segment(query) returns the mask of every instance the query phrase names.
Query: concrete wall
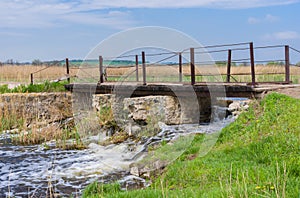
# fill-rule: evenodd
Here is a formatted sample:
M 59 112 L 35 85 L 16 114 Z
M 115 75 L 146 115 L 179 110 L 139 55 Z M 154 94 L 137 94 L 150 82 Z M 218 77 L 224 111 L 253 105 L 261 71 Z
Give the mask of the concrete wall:
M 0 94 L 0 116 L 3 117 L 17 119 L 24 119 L 24 126 L 28 127 L 34 124 L 38 126 L 45 126 L 50 123 L 57 122 L 61 122 L 73 116 L 72 109 L 72 102 L 70 93 L 9 93 L 5 94 Z
M 61 122 L 69 118 L 73 117 L 73 110 L 77 113 L 82 110 L 92 110 L 100 111 L 101 108 L 108 107 L 112 108 L 116 119 L 125 121 L 125 123 L 132 122 L 136 124 L 146 123 L 149 118 L 153 119 L 154 118 L 169 125 L 188 123 L 196 123 L 202 120 L 202 121 L 209 120 L 210 114 L 210 101 L 208 100 L 194 101 L 188 98 L 181 98 L 180 101 L 175 97 L 169 96 L 151 96 L 132 98 L 115 98 L 115 96 L 111 94 L 88 95 L 77 97 L 73 95 L 74 101 L 81 101 L 72 106 L 72 93 L 10 93 L 6 94 L 0 94 L 0 117 L 11 116 L 18 118 L 23 118 L 26 126 L 29 126 L 33 124 L 40 126 L 45 126 L 50 123 L 57 122 Z
M 99 94 L 93 96 L 93 106 L 97 111 L 101 111 L 101 108 L 112 108 L 115 118 L 120 120 L 125 118 L 130 122 L 140 123 L 147 122 L 148 119 L 153 119 L 154 118 L 160 121 L 170 125 L 179 124 L 181 123 L 181 108 L 176 98 L 169 96 L 152 96 L 132 98 L 115 98 L 115 96 L 111 94 Z

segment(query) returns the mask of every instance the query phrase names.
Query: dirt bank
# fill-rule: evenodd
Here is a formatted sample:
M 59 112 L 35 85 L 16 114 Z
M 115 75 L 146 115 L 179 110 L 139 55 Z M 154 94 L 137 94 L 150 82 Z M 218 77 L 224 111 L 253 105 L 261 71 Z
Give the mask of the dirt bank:
M 276 90 L 276 92 L 290 96 L 294 98 L 300 99 L 300 86 L 296 86 L 298 87 L 288 88 Z

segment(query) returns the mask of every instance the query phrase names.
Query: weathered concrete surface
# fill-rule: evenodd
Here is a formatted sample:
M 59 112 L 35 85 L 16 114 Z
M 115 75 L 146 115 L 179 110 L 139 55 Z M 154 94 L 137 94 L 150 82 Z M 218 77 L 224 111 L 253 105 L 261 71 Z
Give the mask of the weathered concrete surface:
M 256 91 L 261 93 L 259 96 L 259 98 L 263 98 L 267 93 L 276 92 L 290 96 L 296 98 L 300 99 L 300 84 L 294 84 L 280 85 L 268 84 L 264 84 L 266 85 L 261 85 L 254 88 L 255 90 Z
M 181 108 L 176 98 L 169 96 L 152 96 L 132 98 L 126 98 L 116 99 L 115 95 L 109 94 L 98 94 L 93 96 L 93 106 L 97 111 L 101 111 L 102 108 L 112 108 L 114 112 L 113 112 L 116 117 L 120 117 L 122 113 L 124 118 L 130 120 L 136 123 L 146 122 L 150 119 L 156 119 L 167 124 L 181 124 Z
M 0 116 L 3 117 L 5 116 L 14 119 L 23 119 L 25 127 L 33 124 L 39 126 L 45 126 L 50 123 L 56 122 L 60 122 L 69 118 L 73 116 L 72 109 L 72 102 L 70 93 L 8 93 L 6 94 L 0 94 Z
M 82 93 L 86 93 L 92 91 L 96 94 L 113 94 L 116 89 L 119 95 L 125 95 L 132 91 L 131 97 L 140 97 L 152 95 L 174 96 L 185 97 L 189 97 L 191 87 L 197 96 L 203 98 L 210 97 L 210 92 L 212 89 L 219 90 L 223 90 L 227 97 L 245 97 L 249 98 L 252 97 L 256 97 L 256 94 L 259 94 L 263 91 L 254 89 L 253 87 L 245 84 L 236 84 L 232 83 L 228 84 L 224 83 L 217 83 L 209 85 L 205 83 L 203 84 L 199 83 L 193 86 L 185 84 L 175 84 L 169 83 L 153 84 L 149 83 L 146 85 L 142 85 L 134 83 L 124 83 L 121 85 L 117 85 L 112 82 L 108 82 L 100 84 L 91 84 L 87 83 L 77 84 L 71 84 L 65 85 L 66 89 L 73 92 Z M 174 90 L 176 90 L 176 94 L 175 96 Z

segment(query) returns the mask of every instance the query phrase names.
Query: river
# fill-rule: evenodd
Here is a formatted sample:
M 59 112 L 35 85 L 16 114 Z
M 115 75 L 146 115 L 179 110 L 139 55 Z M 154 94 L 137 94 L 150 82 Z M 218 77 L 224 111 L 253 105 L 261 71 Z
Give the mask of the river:
M 139 160 L 134 157 L 150 145 L 151 140 L 168 141 L 181 135 L 193 133 L 212 133 L 218 131 L 234 120 L 231 118 L 221 120 L 205 125 L 183 125 L 173 126 L 161 125 L 161 131 L 157 136 L 137 144 L 135 142 L 135 147 L 134 151 L 128 147 L 134 142 L 127 141 L 117 145 L 101 146 L 91 142 L 85 150 L 63 150 L 54 148 L 55 142 L 48 142 L 46 148 L 44 144 L 28 146 L 16 145 L 11 142 L 11 135 L 9 131 L 5 132 L 0 135 L 0 197 L 44 197 L 52 193 L 62 196 L 68 197 L 72 195 L 79 198 L 85 186 L 96 180 L 106 183 L 106 182 L 119 181 L 124 189 L 128 189 L 136 186 L 139 187 L 148 186 L 147 182 L 143 179 L 130 174 L 128 166 L 134 161 L 129 159 Z

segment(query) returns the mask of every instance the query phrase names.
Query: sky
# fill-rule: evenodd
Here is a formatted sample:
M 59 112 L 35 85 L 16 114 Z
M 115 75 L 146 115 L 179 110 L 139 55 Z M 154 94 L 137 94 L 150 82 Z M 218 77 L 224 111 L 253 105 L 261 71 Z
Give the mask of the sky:
M 0 0 L 0 62 L 4 62 L 10 59 L 20 62 L 30 62 L 36 59 L 44 61 L 53 60 L 61 60 L 67 57 L 71 59 L 83 59 L 97 44 L 111 35 L 130 28 L 148 26 L 158 26 L 176 29 L 192 37 L 203 45 L 208 45 L 244 42 L 254 42 L 255 46 L 272 45 L 289 45 L 300 50 L 300 0 L 191 0 L 187 1 L 169 0 L 84 0 Z

